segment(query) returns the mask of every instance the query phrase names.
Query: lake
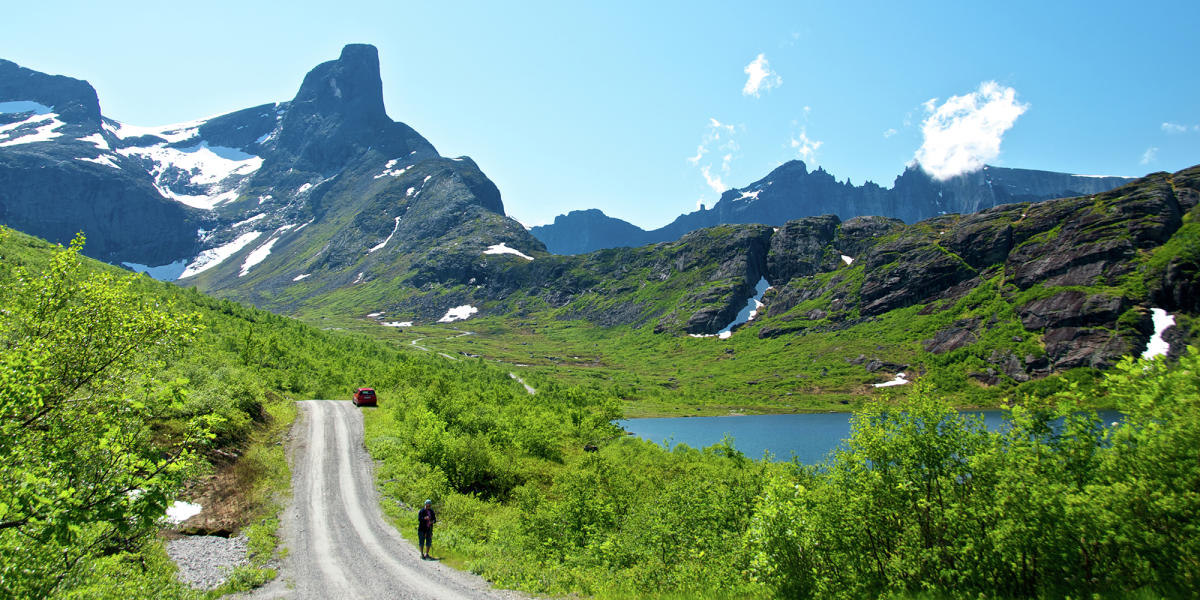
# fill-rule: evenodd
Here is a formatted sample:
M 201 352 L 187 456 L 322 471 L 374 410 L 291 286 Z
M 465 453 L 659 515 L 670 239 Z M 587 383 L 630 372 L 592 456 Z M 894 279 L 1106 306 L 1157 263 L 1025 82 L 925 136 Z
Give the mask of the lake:
M 736 448 L 750 458 L 761 458 L 764 451 L 769 451 L 776 460 L 789 460 L 793 454 L 804 464 L 814 464 L 820 462 L 850 434 L 850 413 L 807 413 L 801 414 L 761 415 L 706 417 L 680 417 L 625 419 L 615 422 L 621 427 L 637 436 L 669 447 L 682 443 L 694 448 L 702 448 L 718 443 L 726 433 L 733 437 Z M 983 416 L 985 425 L 994 431 L 1004 423 L 1004 412 L 997 410 L 982 411 L 963 411 L 969 415 L 978 414 Z M 1120 413 L 1113 411 L 1098 411 L 1103 422 L 1110 423 L 1121 419 Z

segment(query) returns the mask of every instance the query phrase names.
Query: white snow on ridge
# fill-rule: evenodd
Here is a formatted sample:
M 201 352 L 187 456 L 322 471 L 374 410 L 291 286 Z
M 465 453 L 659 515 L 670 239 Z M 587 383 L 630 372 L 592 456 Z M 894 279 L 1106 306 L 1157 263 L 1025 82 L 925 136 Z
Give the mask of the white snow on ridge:
M 121 167 L 113 161 L 112 157 L 107 155 L 101 155 L 96 158 L 76 157 L 76 160 L 95 163 L 113 168 L 119 170 Z
M 180 275 L 180 279 L 192 276 L 216 266 L 239 251 L 263 234 L 258 231 L 253 231 L 241 235 L 233 241 L 224 245 L 201 252 L 192 261 Z
M 483 253 L 484 254 L 496 255 L 503 254 L 511 254 L 532 261 L 534 258 L 516 249 L 508 247 L 505 243 L 500 243 L 488 247 Z
M 231 225 L 231 228 L 236 228 L 242 225 L 254 222 L 261 219 L 266 217 L 266 213 L 259 213 L 248 218 L 242 221 L 240 221 Z
M 53 112 L 53 108 L 33 101 L 10 101 L 6 102 L 0 102 L 0 113 L 20 113 L 31 112 L 37 115 L 45 115 Z
M 197 136 L 199 127 L 205 123 L 208 119 L 199 120 L 160 126 L 136 126 L 118 122 L 119 127 L 115 129 L 109 128 L 114 134 L 123 139 L 144 136 L 154 136 L 162 139 L 170 144 L 190 139 Z
M 1146 359 L 1151 359 L 1157 356 L 1164 356 L 1169 352 L 1170 344 L 1163 339 L 1162 334 L 1169 328 L 1175 325 L 1175 316 L 1168 314 L 1164 309 L 1156 308 L 1152 308 L 1152 319 L 1154 327 L 1154 332 L 1148 342 L 1146 350 L 1142 353 L 1141 358 Z
M 168 264 L 153 267 L 136 263 L 122 262 L 121 264 L 139 273 L 144 273 L 153 278 L 162 281 L 173 281 L 179 278 L 185 269 L 187 264 L 187 259 L 182 259 Z
M 293 278 L 293 281 L 296 282 L 300 281 L 306 278 L 311 276 L 311 274 L 300 274 Z
M 305 183 L 297 189 L 296 195 L 302 194 L 314 186 L 310 183 Z
M 888 387 L 903 385 L 910 383 L 906 378 L 906 374 L 902 372 L 896 374 L 896 377 L 892 380 L 886 382 L 873 384 L 873 386 L 877 388 Z
M 163 144 L 146 147 L 133 147 L 117 150 L 120 155 L 142 157 L 153 164 L 150 174 L 154 179 L 156 188 L 165 196 L 190 206 L 210 210 L 218 204 L 236 199 L 237 195 L 236 184 L 259 169 L 263 162 L 262 158 L 234 148 L 208 145 L 205 140 L 185 148 L 170 148 Z M 180 170 L 187 175 L 187 183 L 203 189 L 203 194 L 178 193 L 170 188 L 167 182 L 176 179 Z
M 381 249 L 391 240 L 398 229 L 401 218 L 398 216 L 394 218 L 395 223 L 392 231 L 385 240 L 373 247 L 368 250 L 367 255 Z
M 238 276 L 241 277 L 247 275 L 250 269 L 263 261 L 270 253 L 273 246 L 279 239 L 278 237 L 271 237 L 270 239 L 248 254 L 243 263 Z
M 847 255 L 842 254 L 841 257 L 842 261 L 847 265 L 851 265 L 854 261 L 855 259 Z
M 111 150 L 107 141 L 99 132 L 85 137 L 77 138 L 81 141 L 91 143 L 99 149 L 104 150 Z
M 741 200 L 749 198 L 757 200 L 761 190 L 756 190 L 752 192 L 743 192 L 737 200 Z
M 66 124 L 59 120 L 57 113 L 46 113 L 44 114 L 36 114 L 20 122 L 0 126 L 0 134 L 15 130 L 22 126 L 36 124 L 38 125 L 33 133 L 27 133 L 0 143 L 0 147 L 4 147 L 37 142 L 47 141 L 62 136 L 55 130 Z M 9 132 L 8 136 L 13 135 Z
M 404 321 L 402 322 L 398 321 L 393 322 L 381 322 L 380 324 L 384 326 L 401 328 L 402 327 L 412 327 L 413 323 L 410 321 Z
M 397 170 L 393 167 L 398 163 L 398 159 L 391 159 L 386 163 L 383 171 L 372 178 L 379 179 L 388 176 L 398 177 L 404 174 L 409 167 L 404 167 Z
M 477 308 L 470 305 L 462 305 L 449 309 L 442 318 L 437 321 L 440 323 L 447 323 L 467 319 L 472 315 L 478 312 Z

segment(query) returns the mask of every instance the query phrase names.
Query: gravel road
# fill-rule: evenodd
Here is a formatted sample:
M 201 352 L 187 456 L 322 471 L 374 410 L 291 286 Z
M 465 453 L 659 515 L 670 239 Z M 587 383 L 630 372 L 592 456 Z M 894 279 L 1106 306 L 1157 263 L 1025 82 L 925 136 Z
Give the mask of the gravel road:
M 334 401 L 301 401 L 301 416 L 294 431 L 293 500 L 283 515 L 282 534 L 288 553 L 277 580 L 245 597 L 257 599 L 285 598 L 303 600 L 352 598 L 359 599 L 447 599 L 522 598 L 518 593 L 492 589 L 482 578 L 444 566 L 436 561 L 422 561 L 417 548 L 401 537 L 383 518 L 373 480 L 373 464 L 363 445 L 362 414 L 350 402 Z M 435 532 L 434 547 L 436 557 L 437 539 Z

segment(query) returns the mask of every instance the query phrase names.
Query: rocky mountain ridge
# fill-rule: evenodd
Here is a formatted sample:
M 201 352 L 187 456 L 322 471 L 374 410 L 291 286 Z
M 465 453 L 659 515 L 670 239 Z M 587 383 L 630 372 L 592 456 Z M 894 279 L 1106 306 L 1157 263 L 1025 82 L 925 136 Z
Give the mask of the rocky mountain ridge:
M 835 214 L 843 220 L 859 216 L 885 216 L 911 223 L 943 214 L 956 213 L 965 214 L 1004 204 L 1099 193 L 1130 182 L 1133 178 L 1081 176 L 1044 171 L 986 166 L 977 171 L 938 181 L 914 163 L 897 177 L 892 188 L 886 189 L 871 182 L 856 186 L 847 181 L 840 182 L 822 168 L 810 172 L 802 161 L 794 160 L 780 166 L 761 179 L 745 187 L 726 191 L 714 206 L 680 216 L 664 227 L 647 231 L 621 220 L 609 217 L 598 210 L 576 211 L 556 217 L 553 224 L 531 228 L 531 232 L 555 254 L 578 254 L 611 247 L 632 247 L 678 239 L 688 232 L 717 225 L 758 223 L 777 226 L 794 219 L 825 214 Z
M 395 248 L 425 248 L 454 230 L 476 234 L 479 252 L 499 242 L 534 253 L 545 249 L 518 224 L 505 216 L 499 191 L 469 158 L 441 158 L 434 146 L 405 124 L 391 120 L 384 109 L 378 54 L 373 45 L 347 45 L 338 58 L 310 70 L 292 101 L 266 104 L 211 118 L 160 127 L 134 127 L 102 117 L 95 91 L 85 81 L 38 73 L 5 61 L 0 69 L 0 223 L 61 243 L 82 230 L 88 237 L 87 254 L 171 280 L 181 277 L 206 290 L 241 290 L 249 299 L 276 294 L 302 281 L 306 289 L 329 289 L 391 270 L 390 261 L 408 254 Z

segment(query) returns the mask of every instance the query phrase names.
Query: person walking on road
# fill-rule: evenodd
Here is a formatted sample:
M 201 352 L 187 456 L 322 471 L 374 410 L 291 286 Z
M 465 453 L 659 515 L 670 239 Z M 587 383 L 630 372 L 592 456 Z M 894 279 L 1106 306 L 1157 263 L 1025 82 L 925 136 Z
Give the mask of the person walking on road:
M 433 526 L 437 521 L 436 516 L 431 507 L 431 500 L 426 499 L 424 503 L 424 508 L 418 512 L 418 541 L 421 552 L 422 559 L 430 559 L 431 546 Z

